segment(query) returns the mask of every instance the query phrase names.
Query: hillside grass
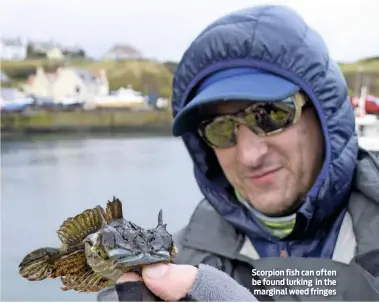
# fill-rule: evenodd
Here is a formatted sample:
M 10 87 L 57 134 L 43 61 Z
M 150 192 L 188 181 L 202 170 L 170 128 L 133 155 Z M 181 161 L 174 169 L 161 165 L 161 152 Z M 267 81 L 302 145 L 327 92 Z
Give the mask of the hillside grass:
M 373 58 L 368 58 L 364 59 L 351 63 L 339 63 L 339 65 L 344 73 L 356 73 L 360 67 L 361 68 L 363 72 L 379 72 L 379 57 L 371 57 Z
M 1 61 L 1 70 L 7 74 L 15 85 L 25 82 L 29 75 L 35 73 L 36 68 L 40 66 L 44 67 L 48 71 L 53 72 L 57 67 L 66 65 L 85 69 L 89 71 L 94 72 L 104 69 L 107 73 L 111 91 L 121 87 L 125 87 L 130 83 L 133 88 L 146 94 L 157 93 L 164 97 L 171 98 L 171 90 L 173 75 L 176 66 L 175 62 L 162 63 L 154 61 L 141 59 L 141 60 L 105 61 L 78 60 L 66 61 L 58 61 L 43 59 L 11 61 Z M 379 95 L 379 57 L 368 58 L 352 63 L 339 63 L 349 87 L 349 93 L 352 94 L 354 89 L 357 70 L 361 67 L 364 76 L 369 78 L 369 90 L 371 94 Z
M 354 94 L 354 91 L 357 74 L 360 70 L 364 83 L 368 86 L 369 90 L 369 94 L 373 94 L 374 95 L 379 96 L 379 57 L 371 57 L 373 58 L 368 58 L 357 61 L 357 62 L 345 64 L 341 63 L 339 64 L 346 80 L 348 84 L 349 90 L 349 94 L 352 95 Z
M 161 96 L 170 98 L 173 73 L 163 64 L 158 62 L 146 60 L 101 61 L 81 60 L 74 60 L 67 62 L 51 60 L 36 59 L 34 60 L 4 61 L 1 64 L 1 70 L 7 74 L 12 81 L 16 81 L 20 84 L 26 81 L 29 75 L 35 73 L 35 70 L 40 66 L 46 69 L 46 71 L 53 72 L 57 67 L 64 66 L 69 66 L 86 69 L 91 72 L 95 72 L 103 69 L 106 71 L 111 90 L 115 90 L 121 87 L 125 87 L 130 84 L 133 88 L 146 94 L 159 93 Z

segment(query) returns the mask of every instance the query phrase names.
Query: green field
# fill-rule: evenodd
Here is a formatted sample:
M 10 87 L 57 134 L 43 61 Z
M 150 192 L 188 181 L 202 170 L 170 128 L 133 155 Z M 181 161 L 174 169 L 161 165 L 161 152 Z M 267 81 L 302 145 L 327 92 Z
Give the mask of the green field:
M 6 73 L 11 80 L 11 85 L 17 85 L 25 82 L 29 75 L 35 73 L 37 67 L 42 66 L 46 71 L 53 72 L 59 66 L 67 65 L 85 69 L 91 72 L 95 72 L 103 69 L 106 71 L 111 90 L 115 90 L 121 87 L 125 87 L 130 84 L 137 90 L 147 94 L 155 92 L 159 92 L 161 96 L 170 98 L 171 92 L 171 86 L 173 75 L 169 67 L 161 63 L 148 60 L 103 61 L 75 60 L 68 62 L 57 61 L 42 59 L 34 60 L 6 61 L 1 62 L 1 70 Z
M 26 81 L 27 77 L 34 72 L 39 65 L 50 71 L 54 71 L 59 66 L 66 65 L 83 68 L 90 71 L 96 71 L 102 69 L 106 70 L 110 85 L 110 89 L 113 90 L 132 84 L 133 88 L 146 94 L 157 92 L 162 96 L 169 98 L 171 97 L 171 86 L 176 63 L 172 62 L 161 63 L 156 61 L 146 60 L 102 61 L 78 60 L 73 60 L 69 62 L 55 61 L 43 59 L 38 59 L 34 60 L 10 61 L 2 61 L 1 68 L 12 80 L 11 85 L 17 85 Z M 369 77 L 370 93 L 375 95 L 379 95 L 379 57 L 374 57 L 347 64 L 340 63 L 341 69 L 349 86 L 350 94 L 352 94 L 355 84 L 356 75 L 358 68 L 362 68 L 363 75 Z

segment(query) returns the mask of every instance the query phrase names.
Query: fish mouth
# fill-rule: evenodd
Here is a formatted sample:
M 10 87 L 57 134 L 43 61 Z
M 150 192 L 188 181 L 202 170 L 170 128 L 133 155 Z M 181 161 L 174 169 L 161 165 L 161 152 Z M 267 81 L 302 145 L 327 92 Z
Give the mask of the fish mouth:
M 137 254 L 132 254 L 128 251 L 120 249 L 114 249 L 108 253 L 109 257 L 113 260 L 115 264 L 121 265 L 134 266 L 145 265 L 152 264 L 160 262 L 170 262 L 171 257 L 168 251 L 146 252 L 141 252 Z

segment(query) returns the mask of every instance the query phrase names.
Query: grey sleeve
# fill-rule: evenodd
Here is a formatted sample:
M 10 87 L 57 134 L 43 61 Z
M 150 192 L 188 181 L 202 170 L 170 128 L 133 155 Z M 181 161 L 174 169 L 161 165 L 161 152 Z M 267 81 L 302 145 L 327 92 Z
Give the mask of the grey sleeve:
M 199 271 L 192 289 L 188 294 L 190 296 L 197 301 L 258 301 L 256 297 L 252 295 L 249 290 L 241 285 L 225 273 L 211 266 L 203 264 L 198 265 Z

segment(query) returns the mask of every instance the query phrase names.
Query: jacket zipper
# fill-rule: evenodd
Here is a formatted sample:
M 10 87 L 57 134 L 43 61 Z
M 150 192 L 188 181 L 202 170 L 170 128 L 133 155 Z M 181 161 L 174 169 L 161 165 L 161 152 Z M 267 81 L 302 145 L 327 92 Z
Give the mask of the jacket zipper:
M 281 242 L 280 243 L 280 256 L 281 258 L 285 258 L 289 257 L 288 250 L 285 243 Z

